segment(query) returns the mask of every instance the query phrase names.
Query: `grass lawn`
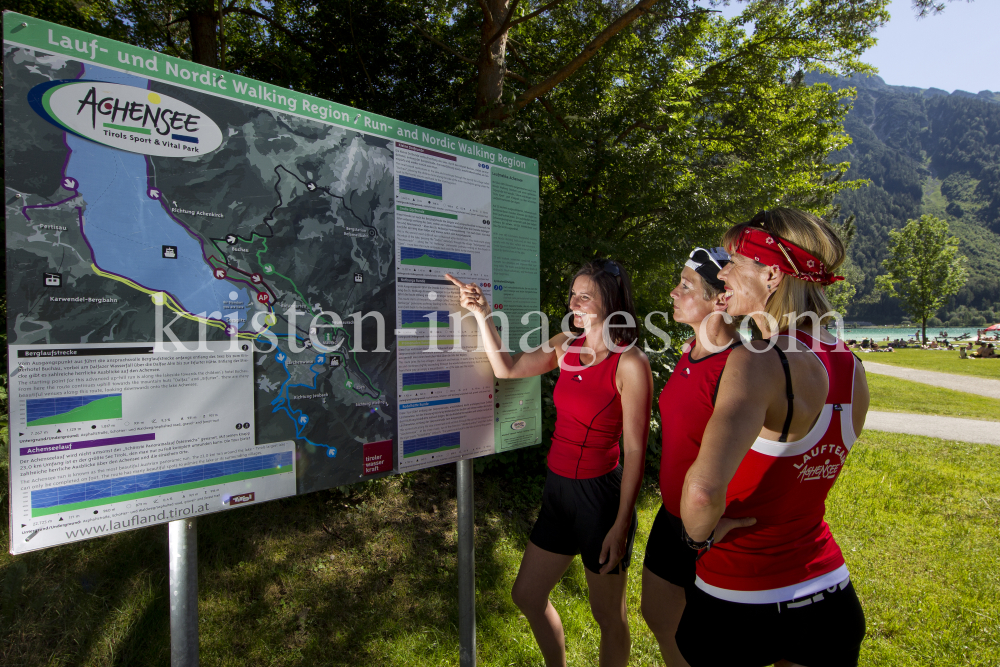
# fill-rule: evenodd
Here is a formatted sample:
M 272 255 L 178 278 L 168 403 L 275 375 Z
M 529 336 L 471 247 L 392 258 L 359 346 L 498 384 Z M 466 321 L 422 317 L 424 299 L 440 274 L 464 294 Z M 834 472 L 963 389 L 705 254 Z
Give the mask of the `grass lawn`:
M 913 349 L 900 349 L 890 353 L 868 353 L 859 355 L 863 362 L 874 362 L 903 367 L 965 375 L 994 379 L 1000 379 L 1000 358 L 990 359 L 960 359 L 958 350 L 948 351 Z
M 1000 447 L 884 433 L 866 432 L 853 449 L 845 468 L 828 501 L 827 518 L 847 560 L 867 617 L 867 634 L 859 664 L 874 667 L 904 665 L 960 665 L 983 666 L 1000 664 L 1000 575 L 997 568 L 996 546 L 1000 540 L 1000 482 L 996 473 L 1000 466 Z
M 868 372 L 867 379 L 871 396 L 871 410 L 939 415 L 984 420 L 1000 421 L 1000 400 L 899 379 Z
M 222 513 L 199 519 L 201 662 L 205 665 L 457 665 L 454 468 L 447 466 L 370 483 L 345 495 L 333 490 Z M 858 442 L 828 503 L 828 517 L 843 549 L 869 620 L 862 658 L 863 665 L 996 665 L 1000 660 L 1000 577 L 997 566 L 1000 448 L 867 431 Z M 17 556 L 0 555 L 0 665 L 169 665 L 166 525 Z M 528 627 L 510 600 L 509 592 L 538 502 L 538 486 L 515 486 L 495 473 L 476 479 L 477 616 L 480 665 L 538 665 L 541 661 Z M 566 624 L 570 665 L 597 665 L 598 633 L 589 611 L 582 565 L 577 560 L 552 596 Z M 662 664 L 653 638 L 639 616 L 639 572 L 647 534 L 660 499 L 649 485 L 640 498 L 640 528 L 628 591 L 633 637 L 632 665 Z

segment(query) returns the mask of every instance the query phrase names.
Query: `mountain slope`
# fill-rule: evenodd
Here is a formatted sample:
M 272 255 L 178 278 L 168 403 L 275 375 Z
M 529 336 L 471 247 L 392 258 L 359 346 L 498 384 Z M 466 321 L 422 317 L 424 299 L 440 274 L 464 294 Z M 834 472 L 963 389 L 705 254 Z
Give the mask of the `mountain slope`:
M 851 168 L 845 177 L 871 180 L 870 186 L 840 194 L 837 200 L 844 216 L 855 214 L 857 233 L 850 249 L 851 258 L 865 275 L 848 316 L 883 323 L 899 322 L 905 314 L 894 298 L 872 298 L 875 277 L 882 272 L 881 263 L 888 253 L 890 231 L 927 212 L 948 220 L 951 232 L 960 239 L 960 251 L 969 258 L 969 282 L 938 314 L 942 321 L 960 327 L 1000 321 L 1000 94 L 985 90 L 977 94 L 888 85 L 878 77 L 855 77 L 848 79 L 811 75 L 806 82 L 823 82 L 835 87 L 854 86 L 858 96 L 844 124 L 854 143 L 830 159 L 851 161 Z

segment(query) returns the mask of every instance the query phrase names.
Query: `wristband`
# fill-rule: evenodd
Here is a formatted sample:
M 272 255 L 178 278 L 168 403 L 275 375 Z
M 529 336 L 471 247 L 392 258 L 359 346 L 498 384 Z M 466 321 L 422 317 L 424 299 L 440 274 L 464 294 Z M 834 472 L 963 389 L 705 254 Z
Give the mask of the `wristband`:
M 698 542 L 692 539 L 688 534 L 685 527 L 682 526 L 682 537 L 686 545 L 690 548 L 699 552 L 698 557 L 709 551 L 714 543 L 715 535 L 715 529 L 704 541 Z

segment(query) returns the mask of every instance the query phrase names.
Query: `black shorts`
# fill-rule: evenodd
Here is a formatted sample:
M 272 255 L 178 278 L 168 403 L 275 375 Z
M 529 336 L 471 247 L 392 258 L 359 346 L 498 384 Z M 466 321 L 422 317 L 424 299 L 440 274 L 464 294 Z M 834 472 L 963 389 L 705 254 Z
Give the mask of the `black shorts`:
M 697 551 L 688 547 L 682 537 L 682 520 L 668 511 L 661 505 L 652 525 L 646 547 L 644 562 L 644 567 L 657 576 L 677 586 L 686 587 L 693 585 L 695 580 Z
M 622 468 L 618 467 L 606 475 L 589 479 L 573 479 L 561 476 L 549 470 L 546 478 L 541 510 L 530 535 L 530 541 L 543 550 L 558 554 L 569 555 L 581 554 L 584 566 L 592 572 L 599 573 L 602 566 L 599 561 L 604 540 L 615 522 L 619 510 Z M 625 552 L 620 562 L 609 574 L 616 574 L 627 569 L 630 562 L 637 525 L 637 514 L 633 511 Z
M 752 667 L 770 665 L 781 659 L 810 667 L 855 667 L 858 663 L 860 649 L 865 633 L 864 614 L 851 582 L 847 581 L 810 596 L 787 602 L 767 604 L 744 604 L 720 600 L 693 586 L 686 590 L 686 606 L 676 634 L 678 648 L 691 667 Z

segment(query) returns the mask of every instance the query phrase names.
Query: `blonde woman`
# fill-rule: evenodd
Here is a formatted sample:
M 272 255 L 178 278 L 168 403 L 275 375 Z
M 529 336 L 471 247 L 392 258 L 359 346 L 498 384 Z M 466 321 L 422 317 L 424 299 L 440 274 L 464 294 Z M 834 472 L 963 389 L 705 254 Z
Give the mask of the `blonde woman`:
M 707 425 L 698 456 L 685 478 L 680 507 L 687 545 L 699 555 L 694 586 L 688 589 L 686 605 L 676 636 L 681 654 L 690 665 L 764 666 L 775 663 L 813 667 L 856 665 L 865 631 L 865 619 L 841 552 L 824 518 L 825 500 L 864 424 L 870 398 L 863 367 L 844 345 L 821 327 L 821 320 L 832 312 L 824 287 L 841 278 L 833 274 L 846 257 L 844 247 L 834 230 L 818 217 L 792 209 L 774 209 L 730 229 L 722 239 L 733 260 L 718 273 L 725 286 L 726 313 L 751 317 L 766 337 L 734 350 L 726 363 L 713 415 Z M 714 537 L 722 519 L 756 518 L 756 524 L 719 542 Z

